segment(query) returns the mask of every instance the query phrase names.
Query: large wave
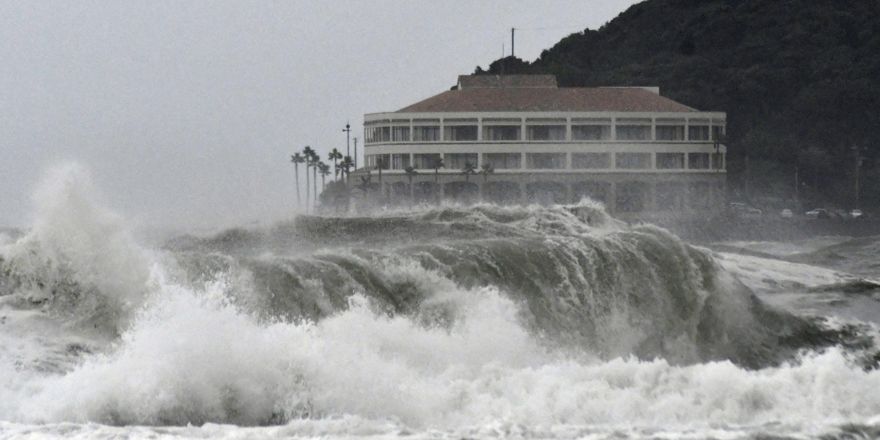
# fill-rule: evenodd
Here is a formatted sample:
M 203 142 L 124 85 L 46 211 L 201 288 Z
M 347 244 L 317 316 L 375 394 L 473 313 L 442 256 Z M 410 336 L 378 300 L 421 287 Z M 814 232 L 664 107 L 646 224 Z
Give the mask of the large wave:
M 406 427 L 449 429 L 505 423 L 550 429 L 558 425 L 700 427 L 724 425 L 871 423 L 880 410 L 880 397 L 865 391 L 880 386 L 880 373 L 853 362 L 847 347 L 860 337 L 766 307 L 704 250 L 688 245 L 662 229 L 647 225 L 630 227 L 610 219 L 599 206 L 589 202 L 567 207 L 443 207 L 420 212 L 361 218 L 306 218 L 267 230 L 234 230 L 211 237 L 175 239 L 163 252 L 138 247 L 122 220 L 101 208 L 82 169 L 68 167 L 50 175 L 40 196 L 39 220 L 26 235 L 1 249 L 0 304 L 6 331 L 0 340 L 0 419 L 33 423 L 63 421 L 159 425 L 216 422 L 257 425 L 351 416 Z
M 368 218 L 306 218 L 266 231 L 231 230 L 200 240 L 189 239 L 173 244 L 187 273 L 200 278 L 233 274 L 248 281 L 248 309 L 281 318 L 319 320 L 347 307 L 347 297 L 360 292 L 392 315 L 418 314 L 448 289 L 493 286 L 519 306 L 521 322 L 550 345 L 581 348 L 605 358 L 632 354 L 645 359 L 660 357 L 677 364 L 726 359 L 754 369 L 790 358 L 797 349 L 832 344 L 838 336 L 805 320 L 766 307 L 738 280 L 722 269 L 705 250 L 688 245 L 663 229 L 648 225 L 628 227 L 608 217 L 600 206 L 586 202 L 575 206 L 537 207 L 446 207 L 411 214 Z M 303 254 L 285 249 L 285 242 L 271 237 L 293 235 L 301 247 L 318 250 Z

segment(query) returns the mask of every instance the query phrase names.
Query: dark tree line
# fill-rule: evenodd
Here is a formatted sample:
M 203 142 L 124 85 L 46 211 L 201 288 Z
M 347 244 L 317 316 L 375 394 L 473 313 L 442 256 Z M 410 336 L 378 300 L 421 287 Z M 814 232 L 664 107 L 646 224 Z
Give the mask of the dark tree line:
M 860 176 L 861 205 L 880 206 L 880 0 L 837 1 L 833 0 L 650 0 L 634 5 L 598 30 L 589 30 L 566 37 L 531 63 L 510 57 L 494 61 L 486 71 L 477 67 L 477 73 L 555 73 L 561 86 L 660 85 L 663 95 L 702 110 L 728 112 L 729 182 L 735 197 L 770 196 L 787 199 L 797 194 L 811 203 L 856 204 L 855 179 Z M 801 184 L 795 189 L 795 178 Z

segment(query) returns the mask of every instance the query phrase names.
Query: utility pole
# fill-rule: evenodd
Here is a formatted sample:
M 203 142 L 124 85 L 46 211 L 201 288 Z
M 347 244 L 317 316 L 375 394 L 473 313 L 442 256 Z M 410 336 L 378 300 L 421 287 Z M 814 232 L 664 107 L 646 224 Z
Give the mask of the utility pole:
M 347 137 L 347 149 L 346 154 L 349 155 L 351 154 L 350 145 L 350 131 L 351 131 L 349 123 L 347 121 L 345 128 L 341 130 L 346 133 Z
M 515 28 L 511 27 L 511 57 L 515 57 Z
M 354 154 L 353 158 L 354 166 L 355 170 L 357 170 L 357 148 L 358 138 L 356 137 L 354 137 Z

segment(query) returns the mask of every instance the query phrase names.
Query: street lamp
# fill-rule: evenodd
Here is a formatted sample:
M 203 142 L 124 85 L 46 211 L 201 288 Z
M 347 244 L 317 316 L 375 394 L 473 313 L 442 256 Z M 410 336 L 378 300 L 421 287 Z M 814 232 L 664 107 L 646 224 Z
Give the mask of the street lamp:
M 350 146 L 350 133 L 351 129 L 350 128 L 350 124 L 347 122 L 344 129 L 341 130 L 346 133 L 347 137 L 347 148 L 346 153 L 347 155 L 351 155 Z

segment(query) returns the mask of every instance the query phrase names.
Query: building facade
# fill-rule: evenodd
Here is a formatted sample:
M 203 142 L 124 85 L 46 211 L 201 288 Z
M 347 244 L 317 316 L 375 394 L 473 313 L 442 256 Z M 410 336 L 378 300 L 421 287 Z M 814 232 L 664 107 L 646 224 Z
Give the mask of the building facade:
M 460 76 L 457 86 L 447 91 L 394 112 L 365 114 L 365 166 L 353 173 L 353 183 L 369 174 L 372 196 L 386 203 L 428 202 L 449 199 L 466 203 L 481 200 L 498 203 L 572 203 L 586 196 L 603 202 L 611 213 L 696 213 L 719 209 L 724 203 L 726 174 L 724 136 L 726 115 L 722 112 L 702 112 L 661 96 L 657 87 L 559 88 L 553 75 Z

